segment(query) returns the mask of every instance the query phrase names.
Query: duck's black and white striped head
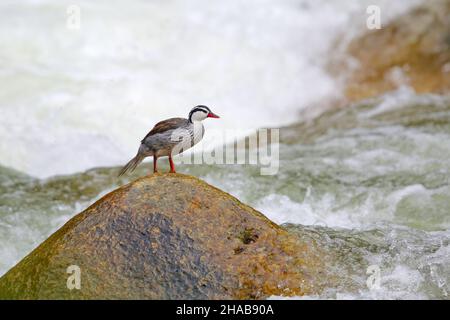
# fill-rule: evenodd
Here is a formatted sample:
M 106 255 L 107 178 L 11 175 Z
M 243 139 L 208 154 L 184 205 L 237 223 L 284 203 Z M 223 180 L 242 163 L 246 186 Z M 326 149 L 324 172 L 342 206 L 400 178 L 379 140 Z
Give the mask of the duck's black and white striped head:
M 196 121 L 202 121 L 207 118 L 219 118 L 219 116 L 218 116 L 211 111 L 207 106 L 202 105 L 198 105 L 191 110 L 189 114 L 189 121 L 192 123 Z

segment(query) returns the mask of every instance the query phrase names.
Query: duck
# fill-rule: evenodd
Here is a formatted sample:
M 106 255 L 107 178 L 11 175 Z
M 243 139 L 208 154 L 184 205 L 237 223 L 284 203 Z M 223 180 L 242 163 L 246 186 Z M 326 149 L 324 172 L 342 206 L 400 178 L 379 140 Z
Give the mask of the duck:
M 191 109 L 187 118 L 171 118 L 158 122 L 142 140 L 136 156 L 127 163 L 119 172 L 119 176 L 134 171 L 139 164 L 147 157 L 153 157 L 153 173 L 158 173 L 157 160 L 162 157 L 169 157 L 170 173 L 176 173 L 175 166 L 173 160 L 173 156 L 181 153 L 192 147 L 199 142 L 203 138 L 205 131 L 202 121 L 208 118 L 221 118 L 211 111 L 210 108 L 204 105 L 198 105 Z

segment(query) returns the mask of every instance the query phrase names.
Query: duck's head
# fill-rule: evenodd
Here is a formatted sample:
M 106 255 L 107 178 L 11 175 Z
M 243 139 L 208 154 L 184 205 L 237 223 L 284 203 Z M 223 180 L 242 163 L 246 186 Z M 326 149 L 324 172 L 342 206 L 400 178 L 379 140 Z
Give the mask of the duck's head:
M 198 121 L 202 121 L 207 118 L 219 118 L 219 116 L 215 114 L 206 106 L 202 105 L 198 105 L 191 110 L 188 118 L 191 123 Z

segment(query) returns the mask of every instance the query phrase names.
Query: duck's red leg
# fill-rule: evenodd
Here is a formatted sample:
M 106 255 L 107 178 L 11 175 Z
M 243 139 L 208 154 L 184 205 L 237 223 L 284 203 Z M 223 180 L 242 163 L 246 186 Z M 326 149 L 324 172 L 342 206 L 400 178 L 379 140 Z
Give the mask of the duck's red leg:
M 175 164 L 174 166 L 173 160 L 171 155 L 169 155 L 170 171 L 170 173 L 176 173 L 175 168 Z
M 155 156 L 153 156 L 153 172 L 155 173 L 159 172 L 157 170 L 157 157 Z

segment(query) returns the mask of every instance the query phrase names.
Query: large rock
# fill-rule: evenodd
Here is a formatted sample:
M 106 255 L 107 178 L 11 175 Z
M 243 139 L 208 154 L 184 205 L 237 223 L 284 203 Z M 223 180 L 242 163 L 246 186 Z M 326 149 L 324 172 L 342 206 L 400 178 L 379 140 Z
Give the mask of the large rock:
M 166 174 L 145 177 L 118 189 L 105 196 L 86 210 L 74 217 L 0 279 L 0 298 L 25 299 L 140 299 L 263 298 L 273 295 L 298 295 L 315 293 L 324 279 L 319 249 L 303 243 L 295 236 L 273 223 L 260 213 L 243 204 L 233 197 L 193 177 L 177 174 Z M 79 266 L 81 274 L 81 289 L 68 290 L 67 279 L 72 275 L 67 273 L 67 268 L 72 265 Z
M 348 47 L 347 54 L 353 57 L 356 67 L 351 71 L 346 83 L 345 95 L 351 101 L 355 101 L 376 96 L 395 89 L 403 85 L 408 85 L 419 93 L 449 93 L 450 86 L 450 0 L 426 1 L 415 9 L 397 18 L 392 22 L 378 30 L 372 30 L 353 40 Z M 342 75 L 346 73 L 342 68 L 342 62 L 338 61 L 333 68 L 336 74 Z

